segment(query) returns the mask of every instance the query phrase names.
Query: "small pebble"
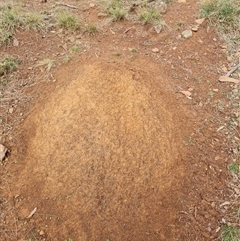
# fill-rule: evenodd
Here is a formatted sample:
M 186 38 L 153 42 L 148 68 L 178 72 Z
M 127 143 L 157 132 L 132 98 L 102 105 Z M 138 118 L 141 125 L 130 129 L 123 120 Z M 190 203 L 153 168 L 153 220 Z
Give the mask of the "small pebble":
M 157 48 L 153 48 L 152 51 L 154 53 L 159 53 L 161 51 Z

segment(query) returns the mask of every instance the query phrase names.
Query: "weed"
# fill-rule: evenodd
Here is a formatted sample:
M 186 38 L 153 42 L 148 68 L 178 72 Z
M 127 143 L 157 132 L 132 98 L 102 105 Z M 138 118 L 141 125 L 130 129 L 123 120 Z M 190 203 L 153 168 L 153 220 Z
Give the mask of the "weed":
M 157 9 L 154 8 L 150 8 L 145 11 L 139 14 L 139 19 L 143 24 L 147 24 L 150 23 L 155 24 L 155 25 L 160 23 L 161 21 L 161 15 Z
M 214 93 L 215 92 L 211 91 L 207 94 L 212 98 L 214 97 Z
M 43 25 L 43 16 L 38 13 L 27 13 L 24 17 L 24 25 L 25 29 L 29 30 L 32 29 L 36 31 L 37 30 L 42 29 Z
M 0 63 L 0 76 L 5 75 L 10 72 L 15 71 L 18 67 L 18 63 L 19 63 L 18 59 L 14 58 L 15 57 L 7 56 L 9 57 L 5 57 Z
M 86 30 L 89 34 L 90 35 L 94 35 L 97 31 L 97 26 L 93 24 L 87 24 L 86 26 Z
M 6 44 L 10 42 L 11 37 L 14 35 L 15 31 L 19 28 L 29 30 L 29 29 L 38 30 L 42 30 L 45 25 L 42 14 L 36 13 L 32 13 L 26 12 L 26 10 L 18 5 L 16 4 L 0 4 L 1 13 L 0 16 L 0 45 Z
M 20 26 L 21 24 L 19 17 L 19 16 L 16 10 L 12 9 L 9 4 L 9 9 L 8 7 L 6 8 L 2 7 L 2 12 L 0 16 L 0 44 L 2 45 L 6 43 L 10 42 L 11 37 L 12 37 L 14 32 L 16 28 Z
M 112 1 L 107 1 L 106 4 L 105 10 L 112 19 L 112 21 L 117 22 L 115 21 L 119 21 L 125 18 L 127 14 L 126 10 L 124 10 L 123 6 L 122 8 L 122 4 L 120 0 L 110 0 Z
M 63 62 L 66 64 L 72 59 L 71 55 L 67 55 L 63 58 Z
M 234 226 L 225 226 L 223 229 L 222 234 L 221 232 L 221 237 L 223 241 L 239 241 L 240 236 L 240 232 L 239 229 L 238 229 Z
M 228 168 L 231 173 L 238 174 L 239 172 L 239 166 L 236 162 L 232 162 L 232 163 L 228 165 Z
M 218 100 L 217 104 L 216 105 L 216 109 L 220 112 L 224 112 L 225 106 L 225 102 L 221 100 Z
M 75 45 L 71 47 L 70 50 L 71 53 L 76 53 L 80 51 L 81 51 L 81 47 L 77 45 Z
M 9 77 L 2 77 L 0 80 L 0 88 L 4 87 L 5 86 L 10 82 L 13 80 Z M 0 125 L 1 123 L 1 118 L 0 120 Z
M 2 12 L 0 20 L 0 24 L 1 28 L 5 30 L 5 31 L 12 32 L 18 27 L 20 27 L 22 25 L 20 17 L 18 12 L 15 8 L 11 7 L 10 7 L 6 9 Z
M 240 31 L 240 4 L 239 0 L 202 0 L 201 5 L 201 13 L 202 17 L 207 17 L 210 23 L 211 24 L 216 26 L 221 37 L 227 41 L 228 43 L 232 45 L 231 48 L 235 48 L 233 47 L 236 46 L 240 45 L 240 37 L 239 39 Z M 234 38 L 235 39 L 233 42 L 230 40 Z
M 45 60 L 40 61 L 37 66 L 45 66 L 47 71 L 50 71 L 55 65 L 55 61 L 51 59 L 43 59 Z
M 77 17 L 70 12 L 68 11 L 62 11 L 64 12 L 60 12 L 57 16 L 57 20 L 59 25 L 64 28 L 68 30 L 78 30 L 80 27 L 79 21 Z

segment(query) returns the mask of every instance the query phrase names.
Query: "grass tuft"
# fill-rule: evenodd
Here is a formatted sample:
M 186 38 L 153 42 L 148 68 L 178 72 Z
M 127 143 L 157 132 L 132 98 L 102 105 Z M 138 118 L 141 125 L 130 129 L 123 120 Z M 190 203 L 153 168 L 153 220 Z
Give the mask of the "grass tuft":
M 127 12 L 123 7 L 121 1 L 119 0 L 110 0 L 112 1 L 107 1 L 106 4 L 106 8 L 105 6 L 106 12 L 107 12 L 110 17 L 111 15 L 112 21 L 117 22 L 115 21 L 119 21 L 126 18 Z
M 233 163 L 229 164 L 228 168 L 231 173 L 238 174 L 240 170 L 239 171 L 239 167 L 238 163 L 235 162 L 231 162 Z
M 89 35 L 94 35 L 97 31 L 97 26 L 93 24 L 89 23 L 90 24 L 87 24 L 85 28 L 86 28 L 86 32 L 87 31 Z
M 8 73 L 12 72 L 16 70 L 17 70 L 19 61 L 16 58 L 9 56 L 5 57 L 0 63 L 0 76 L 5 75 Z
M 41 30 L 43 27 L 43 16 L 41 14 L 37 13 L 27 13 L 24 17 L 24 27 L 26 30 L 30 30 L 31 29 L 37 31 L 37 30 Z
M 62 11 L 64 12 L 60 12 L 57 17 L 58 24 L 62 27 L 68 30 L 70 30 L 74 31 L 79 29 L 80 28 L 80 24 L 78 19 L 75 15 L 68 11 Z
M 148 8 L 150 9 L 147 9 L 143 12 L 139 14 L 139 20 L 144 24 L 152 23 L 153 24 L 159 24 L 161 21 L 161 15 L 157 9 L 153 8 Z
M 240 1 L 238 0 L 202 0 L 201 4 L 201 8 L 200 12 L 202 17 L 204 17 L 208 19 L 210 24 L 216 26 L 220 37 L 226 41 L 232 49 L 230 49 L 230 51 L 234 50 L 240 46 Z
M 0 46 L 9 43 L 17 28 L 18 29 L 23 29 L 27 30 L 32 29 L 36 31 L 39 30 L 43 30 L 45 25 L 46 28 L 46 24 L 43 20 L 43 15 L 42 15 L 38 13 L 30 12 L 32 13 L 27 12 L 24 8 L 17 4 L 3 3 L 4 4 L 0 4 Z
M 221 237 L 223 241 L 239 241 L 240 239 L 240 230 L 238 229 L 234 226 L 225 226 L 222 232 Z

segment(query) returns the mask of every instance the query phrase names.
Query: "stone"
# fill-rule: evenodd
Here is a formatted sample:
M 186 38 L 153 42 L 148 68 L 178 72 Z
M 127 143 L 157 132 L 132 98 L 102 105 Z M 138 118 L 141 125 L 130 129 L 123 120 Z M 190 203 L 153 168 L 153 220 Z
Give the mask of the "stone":
M 153 48 L 152 51 L 154 53 L 159 53 L 161 51 L 157 48 Z
M 10 107 L 12 108 L 9 108 L 8 112 L 11 114 L 13 113 L 14 109 L 15 108 Z
M 0 144 L 0 161 L 3 161 L 5 157 L 8 150 L 4 145 Z
M 201 25 L 205 20 L 205 18 L 200 18 L 202 19 L 196 19 L 195 22 L 199 25 Z
M 175 38 L 178 40 L 180 40 L 182 37 L 180 34 Z
M 181 93 L 187 97 L 191 97 L 192 93 L 189 91 L 180 91 L 180 93 Z
M 94 3 L 90 3 L 89 6 L 89 8 L 94 8 L 95 6 L 95 4 Z
M 197 32 L 199 30 L 199 26 L 193 26 L 191 29 L 192 31 Z
M 232 62 L 233 60 L 233 58 L 229 56 L 227 56 L 227 60 L 228 62 Z
M 154 29 L 158 35 L 162 30 L 162 25 L 156 25 L 158 26 L 154 26 Z
M 16 47 L 20 46 L 19 45 L 19 42 L 15 37 L 13 41 L 13 46 Z
M 182 36 L 187 39 L 191 37 L 192 37 L 192 30 L 188 29 L 189 30 L 186 30 L 182 32 Z
M 40 236 L 44 236 L 44 234 L 45 234 L 43 230 L 40 230 L 39 233 Z

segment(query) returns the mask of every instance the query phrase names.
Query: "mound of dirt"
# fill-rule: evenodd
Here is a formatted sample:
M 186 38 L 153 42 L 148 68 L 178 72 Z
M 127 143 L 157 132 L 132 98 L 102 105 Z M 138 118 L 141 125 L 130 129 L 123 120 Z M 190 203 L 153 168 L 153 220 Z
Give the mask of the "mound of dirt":
M 36 213 L 29 222 L 35 223 L 37 230 L 43 230 L 47 240 L 63 240 L 69 238 L 73 240 L 159 240 L 175 240 L 177 236 L 174 224 L 181 200 L 183 179 L 185 167 L 181 128 L 184 124 L 185 118 L 177 108 L 171 104 L 171 94 L 162 91 L 158 84 L 164 80 L 164 76 L 157 78 L 151 75 L 151 71 L 147 72 L 125 66 L 117 67 L 110 64 L 94 63 L 80 68 L 81 72 L 77 78 L 59 88 L 49 97 L 29 116 L 24 125 L 24 136 L 27 141 L 25 158 L 21 160 L 22 166 L 22 172 L 16 181 L 16 188 L 24 200 L 18 204 L 21 218 L 26 218 L 34 207 L 38 208 Z

